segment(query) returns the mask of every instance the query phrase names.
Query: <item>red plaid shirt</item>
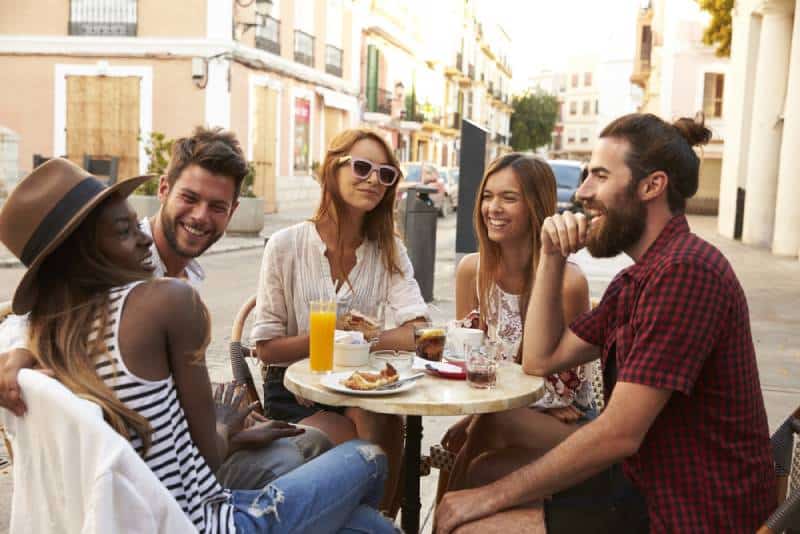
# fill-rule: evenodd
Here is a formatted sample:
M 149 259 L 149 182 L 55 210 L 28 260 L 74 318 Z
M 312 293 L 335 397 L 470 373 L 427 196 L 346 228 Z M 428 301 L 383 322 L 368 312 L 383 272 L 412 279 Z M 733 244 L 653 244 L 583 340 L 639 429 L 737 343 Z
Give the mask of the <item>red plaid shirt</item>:
M 615 276 L 598 307 L 576 319 L 569 327 L 581 338 L 602 348 L 602 363 L 606 370 L 609 356 L 616 358 L 617 380 L 675 392 L 652 424 L 638 452 L 623 463 L 626 474 L 646 497 L 652 532 L 754 532 L 775 508 L 775 481 L 767 420 L 760 385 L 745 295 L 728 261 L 717 249 L 690 232 L 685 216 L 674 216 L 639 262 Z

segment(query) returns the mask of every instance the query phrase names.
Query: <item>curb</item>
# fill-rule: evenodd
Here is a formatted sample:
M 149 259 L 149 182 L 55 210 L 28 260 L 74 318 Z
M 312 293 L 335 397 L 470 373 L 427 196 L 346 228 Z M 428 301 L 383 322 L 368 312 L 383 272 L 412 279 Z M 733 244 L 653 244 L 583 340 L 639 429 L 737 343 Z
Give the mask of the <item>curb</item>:
M 264 243 L 263 241 L 250 244 L 235 245 L 224 247 L 220 247 L 216 249 L 211 249 L 205 252 L 202 256 L 208 256 L 245 250 L 263 248 Z M 15 268 L 19 268 L 24 267 L 20 261 L 15 258 L 9 258 L 5 259 L 0 259 L 0 269 Z

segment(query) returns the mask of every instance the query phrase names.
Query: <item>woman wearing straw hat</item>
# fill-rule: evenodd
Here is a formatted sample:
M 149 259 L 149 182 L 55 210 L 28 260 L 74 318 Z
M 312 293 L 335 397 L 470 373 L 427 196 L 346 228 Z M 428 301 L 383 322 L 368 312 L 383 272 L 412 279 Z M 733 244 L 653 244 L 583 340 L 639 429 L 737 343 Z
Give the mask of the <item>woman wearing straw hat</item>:
M 98 403 L 110 425 L 127 439 L 167 487 L 200 532 L 333 532 L 350 529 L 372 532 L 393 532 L 393 527 L 373 508 L 379 501 L 386 472 L 386 459 L 377 447 L 360 441 L 345 444 L 280 478 L 259 491 L 227 491 L 218 484 L 213 474 L 224 458 L 234 450 L 261 445 L 271 423 L 258 422 L 244 429 L 249 410 L 236 409 L 240 395 L 218 390 L 216 408 L 203 355 L 210 329 L 207 310 L 193 289 L 183 281 L 172 279 L 151 280 L 147 262 L 151 240 L 141 230 L 126 197 L 149 177 L 138 177 L 107 187 L 70 162 L 56 158 L 37 168 L 17 186 L 0 213 L 0 239 L 28 268 L 13 297 L 13 309 L 16 314 L 30 313 L 30 347 L 38 363 L 76 394 Z M 350 492 L 338 491 L 344 485 Z

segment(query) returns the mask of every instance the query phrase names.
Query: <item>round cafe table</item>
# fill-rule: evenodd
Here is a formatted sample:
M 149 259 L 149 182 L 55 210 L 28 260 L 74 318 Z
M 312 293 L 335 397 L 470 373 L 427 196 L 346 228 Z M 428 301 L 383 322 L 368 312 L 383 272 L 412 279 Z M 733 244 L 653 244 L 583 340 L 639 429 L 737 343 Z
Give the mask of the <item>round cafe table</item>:
M 307 359 L 291 364 L 285 373 L 284 384 L 290 391 L 312 401 L 334 406 L 352 406 L 379 413 L 406 415 L 406 424 L 404 498 L 402 506 L 402 528 L 406 533 L 419 532 L 420 500 L 419 489 L 422 424 L 422 415 L 463 415 L 496 412 L 527 405 L 534 402 L 542 395 L 543 379 L 525 374 L 518 364 L 506 363 L 498 366 L 496 387 L 491 389 L 474 389 L 464 380 L 452 380 L 429 375 L 418 380 L 414 387 L 406 391 L 384 396 L 369 396 L 338 393 L 321 385 L 320 380 L 324 375 L 313 373 Z M 334 372 L 353 370 L 355 368 L 335 367 Z

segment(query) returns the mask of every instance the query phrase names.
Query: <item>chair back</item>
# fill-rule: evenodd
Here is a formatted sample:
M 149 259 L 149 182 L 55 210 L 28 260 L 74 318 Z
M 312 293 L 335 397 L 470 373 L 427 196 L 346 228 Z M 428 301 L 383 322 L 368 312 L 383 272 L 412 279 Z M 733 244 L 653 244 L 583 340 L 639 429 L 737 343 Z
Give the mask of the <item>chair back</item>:
M 771 443 L 777 481 L 777 509 L 767 520 L 759 530 L 758 534 L 778 533 L 780 532 L 799 533 L 800 517 L 800 438 L 800 406 L 794 413 L 790 415 L 771 437 Z
M 83 168 L 91 174 L 95 176 L 107 176 L 109 185 L 115 184 L 118 178 L 119 158 L 115 156 L 106 157 L 94 156 L 85 154 L 83 158 Z
M 257 392 L 251 372 L 248 364 L 245 358 L 253 356 L 252 351 L 241 343 L 244 328 L 247 318 L 255 306 L 256 300 L 256 296 L 254 295 L 247 299 L 237 313 L 232 326 L 231 339 L 229 348 L 232 372 L 235 383 L 244 386 L 247 391 L 246 398 L 248 403 L 258 402 L 257 410 L 264 414 L 263 406 Z

